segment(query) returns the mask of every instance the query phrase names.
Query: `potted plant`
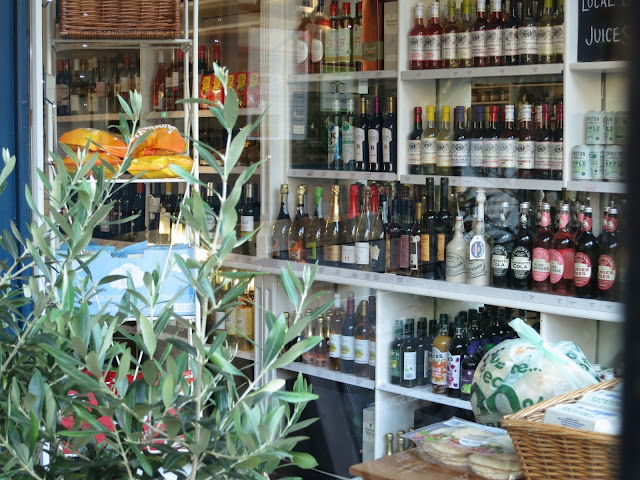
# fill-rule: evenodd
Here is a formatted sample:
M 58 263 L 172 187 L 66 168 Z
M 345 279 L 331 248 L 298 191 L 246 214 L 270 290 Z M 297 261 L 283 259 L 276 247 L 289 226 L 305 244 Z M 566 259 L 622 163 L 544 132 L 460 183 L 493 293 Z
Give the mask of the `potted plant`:
M 185 196 L 176 221 L 184 223 L 198 239 L 198 258 L 169 255 L 166 263 L 144 274 L 145 295 L 139 293 L 131 274 L 94 278 L 92 267 L 103 251 L 91 247 L 92 233 L 114 206 L 113 194 L 128 184 L 120 179 L 132 161 L 129 154 L 145 137 L 135 135 L 140 119 L 141 95 L 133 93 L 130 106 L 119 99 L 133 126 L 121 115 L 118 128 L 129 149 L 120 168 L 97 164 L 97 155 L 90 153 L 89 143 L 83 151 L 64 150 L 78 166 L 76 172 L 68 172 L 60 158 L 53 155 L 56 173 L 50 177 L 39 171 L 48 208 L 40 212 L 29 189 L 24 193 L 34 218 L 28 225 L 28 236 L 22 236 L 14 224 L 0 235 L 0 320 L 3 333 L 0 340 L 0 478 L 63 479 L 172 478 L 263 478 L 284 464 L 310 468 L 317 464 L 310 455 L 294 451 L 302 437 L 296 434 L 313 420 L 298 421 L 306 403 L 317 398 L 300 375 L 292 391 L 284 391 L 284 379 L 265 380 L 273 370 L 287 364 L 318 343 L 319 337 L 306 338 L 282 354 L 283 347 L 306 327 L 302 313 L 317 297 L 308 295 L 316 269 L 305 268 L 301 283 L 290 267 L 282 269 L 282 286 L 296 309 L 296 322 L 288 329 L 283 316 L 266 312 L 268 335 L 262 349 L 255 348 L 265 367 L 253 380 L 233 364 L 234 353 L 223 333 L 215 337 L 206 317 L 233 309 L 255 273 L 222 271 L 224 261 L 232 249 L 249 238 L 235 238 L 236 206 L 243 186 L 258 165 L 247 167 L 230 191 L 225 188 L 247 138 L 258 122 L 246 126 L 233 138 L 232 131 L 239 113 L 235 91 L 227 90 L 225 105 L 210 102 L 209 108 L 229 135 L 224 154 L 197 142 L 198 156 L 217 171 L 223 181 L 219 215 L 202 199 L 208 186 L 178 166 L 173 170 L 195 188 Z M 199 300 L 200 314 L 194 318 L 182 317 L 173 306 L 180 292 L 166 302 L 159 293 L 170 272 L 179 270 Z M 108 313 L 107 305 L 95 306 L 99 291 L 115 281 L 126 283 L 125 292 L 114 313 Z M 169 337 L 167 349 L 159 352 L 157 340 L 174 321 L 190 332 L 191 341 Z M 3 149 L 3 167 L 0 173 L 0 194 L 16 161 Z M 216 74 L 226 87 L 227 71 L 216 66 Z M 207 227 L 207 215 L 213 215 L 217 222 L 212 234 Z M 226 290 L 210 281 L 217 276 L 232 287 Z M 128 334 L 124 323 L 134 321 L 137 332 Z M 132 344 L 141 354 L 133 355 Z

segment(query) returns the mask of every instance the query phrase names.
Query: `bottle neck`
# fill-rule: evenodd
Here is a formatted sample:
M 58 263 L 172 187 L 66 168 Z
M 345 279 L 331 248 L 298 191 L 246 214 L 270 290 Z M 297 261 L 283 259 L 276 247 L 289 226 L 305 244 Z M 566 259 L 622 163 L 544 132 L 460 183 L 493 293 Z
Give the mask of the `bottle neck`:
M 360 215 L 359 214 L 358 201 L 358 197 L 357 193 L 351 193 L 350 198 L 350 202 L 348 214 L 348 218 L 352 219 L 353 218 Z
M 282 193 L 281 196 L 281 210 L 284 214 L 288 215 L 288 194 L 284 193 Z
M 426 205 L 427 211 L 433 211 L 434 207 L 434 193 L 432 189 L 428 189 L 426 199 L 427 199 L 427 203 Z
M 378 195 L 372 193 L 371 200 L 371 208 L 372 214 L 377 217 L 379 213 L 378 200 L 379 202 Z
M 582 223 L 581 227 L 582 231 L 590 233 L 592 233 L 592 214 L 590 213 L 584 213 L 582 220 Z
M 441 188 L 440 201 L 440 211 L 444 211 L 448 210 L 448 186 L 444 188 Z
M 298 216 L 304 216 L 304 196 L 300 194 L 298 195 L 297 196 L 297 207 L 296 211 Z
M 330 213 L 328 221 L 331 222 L 335 222 L 339 221 L 339 215 L 340 217 L 339 209 L 339 205 L 338 196 L 336 195 L 332 195 L 331 205 L 330 209 Z

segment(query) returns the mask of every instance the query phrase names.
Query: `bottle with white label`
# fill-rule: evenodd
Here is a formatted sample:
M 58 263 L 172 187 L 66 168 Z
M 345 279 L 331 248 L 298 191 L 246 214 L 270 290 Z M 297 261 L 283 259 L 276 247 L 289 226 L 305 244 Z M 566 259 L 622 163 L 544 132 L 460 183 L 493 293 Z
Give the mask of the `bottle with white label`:
M 456 55 L 458 68 L 473 67 L 473 59 L 471 45 L 471 40 L 473 28 L 473 24 L 471 20 L 470 0 L 462 0 L 461 12 L 462 16 L 460 25 L 457 30 L 456 37 Z
M 519 139 L 517 149 L 517 160 L 518 178 L 526 179 L 530 179 L 534 177 L 535 158 L 535 149 L 536 137 L 532 125 L 531 104 L 522 104 L 520 112 L 520 122 Z
M 369 123 L 367 136 L 368 142 L 368 165 L 369 171 L 377 172 L 382 171 L 382 136 L 383 122 L 380 103 L 380 98 L 376 96 L 373 100 L 373 114 Z
M 397 142 L 397 121 L 394 106 L 394 97 L 388 97 L 388 107 L 387 114 L 384 116 L 382 132 L 382 171 L 391 173 L 395 173 L 397 170 L 397 150 L 396 146 Z
M 507 178 L 515 178 L 517 175 L 517 163 L 516 159 L 518 140 L 517 133 L 514 127 L 514 105 L 505 105 L 505 125 L 501 133 L 498 143 L 498 157 L 500 177 Z
M 450 340 L 447 355 L 448 359 L 447 378 L 447 396 L 454 398 L 461 398 L 461 364 L 466 352 L 467 343 L 463 335 L 463 327 L 462 322 L 459 317 L 456 317 L 455 326 L 455 336 Z
M 491 0 L 491 12 L 489 22 L 486 33 L 486 42 L 487 64 L 489 66 L 504 66 L 503 45 L 504 21 L 502 15 L 502 5 L 501 0 Z
M 421 174 L 426 175 L 436 175 L 437 157 L 437 153 L 436 142 L 438 131 L 435 120 L 435 105 L 427 105 L 426 110 L 426 125 L 421 136 Z
M 368 171 L 368 141 L 367 136 L 368 132 L 369 118 L 366 108 L 366 101 L 365 96 L 360 96 L 360 111 L 358 117 L 357 115 L 354 131 L 354 169 L 357 171 Z
M 519 219 L 519 224 L 514 234 L 514 246 L 511 254 L 510 265 L 511 272 L 510 281 L 510 288 L 520 290 L 531 290 L 532 261 L 533 239 L 533 232 L 529 227 L 529 219 L 530 205 L 527 201 L 520 204 Z
M 518 30 L 518 52 L 520 65 L 531 65 L 536 63 L 538 51 L 537 44 L 537 26 L 534 15 L 533 0 L 524 0 L 523 11 Z
M 358 1 L 356 4 L 356 16 L 354 17 L 353 32 L 353 58 L 355 71 L 363 71 L 363 44 L 362 37 L 363 33 L 362 22 L 362 1 Z
M 499 142 L 500 130 L 498 126 L 498 106 L 494 105 L 489 107 L 489 121 L 486 126 L 483 138 L 483 172 L 485 177 L 498 177 L 499 171 Z
M 574 296 L 574 264 L 575 242 L 570 230 L 570 206 L 563 203 L 559 213 L 558 222 L 558 230 L 553 238 L 552 245 L 550 252 L 550 278 L 552 293 L 557 295 Z
M 242 210 L 240 219 L 241 226 L 240 230 L 243 237 L 248 235 L 256 229 L 255 222 L 257 216 L 259 219 L 255 205 L 256 201 L 255 188 L 255 183 L 248 183 L 244 185 L 245 191 L 245 201 Z M 242 254 L 256 256 L 256 236 L 254 235 L 242 245 Z
M 581 298 L 597 298 L 597 274 L 599 254 L 599 245 L 597 239 L 592 231 L 592 221 L 593 211 L 592 207 L 585 207 L 580 231 L 576 237 L 576 241 L 574 259 L 574 274 L 575 296 Z
M 562 63 L 564 54 L 564 0 L 558 0 L 558 9 L 553 23 L 552 34 L 552 48 L 556 63 Z
M 340 129 L 341 127 L 340 100 L 336 97 L 332 103 L 332 113 L 327 118 L 325 122 L 326 128 L 327 150 L 328 154 L 327 159 L 327 168 L 330 170 L 341 170 L 343 166 L 342 160 L 341 149 Z
M 323 73 L 329 73 L 338 71 L 338 34 L 339 28 L 338 7 L 338 3 L 332 3 L 330 5 L 330 27 L 325 32 L 324 51 Z
M 518 54 L 518 29 L 519 23 L 518 6 L 520 3 L 516 0 L 506 0 L 505 5 L 505 14 L 507 18 L 505 22 L 503 34 L 503 47 L 504 65 L 517 65 L 519 57 Z
M 491 262 L 490 239 L 485 235 L 484 222 L 484 207 L 486 200 L 485 189 L 479 188 L 476 193 L 476 202 L 478 213 L 474 235 L 469 244 L 466 257 L 466 271 L 467 283 L 473 285 L 482 285 L 487 286 L 490 284 L 491 270 Z
M 472 172 L 470 165 L 470 143 L 469 134 L 465 126 L 465 112 L 466 110 L 464 106 L 456 106 L 454 110 L 454 124 L 453 137 L 451 145 L 451 153 L 452 175 L 457 176 L 471 176 Z
M 408 42 L 409 50 L 409 70 L 421 70 L 425 68 L 425 40 L 427 28 L 424 25 L 424 4 L 421 2 L 417 2 L 414 7 L 415 17 L 414 24 L 409 33 L 409 38 Z
M 355 170 L 355 132 L 356 128 L 355 123 L 354 106 L 354 102 L 353 98 L 348 98 L 346 102 L 346 113 L 342 116 L 340 129 L 341 149 L 342 160 L 343 164 L 342 169 L 346 171 L 351 171 Z
M 502 202 L 499 218 L 499 224 L 493 229 L 491 237 L 492 252 L 491 257 L 491 285 L 496 287 L 507 288 L 511 285 L 509 283 L 510 275 L 510 259 L 513 250 L 514 236 L 513 232 L 508 223 L 508 217 L 510 209 L 510 202 Z
M 418 175 L 422 173 L 421 156 L 421 146 L 422 124 L 422 107 L 414 107 L 414 128 L 410 133 L 408 139 L 408 173 Z
M 355 236 L 355 268 L 364 271 L 371 271 L 370 258 L 370 244 L 372 240 L 373 227 L 375 220 L 371 208 L 371 187 L 365 187 L 364 196 L 364 201 L 362 213 L 360 216 Z
M 535 176 L 539 179 L 551 179 L 552 146 L 553 134 L 550 124 L 550 108 L 549 104 L 545 104 L 541 106 L 542 108 L 541 123 L 537 133 L 537 137 L 534 162 L 535 166 Z
M 351 374 L 355 374 L 355 330 L 356 326 L 355 313 L 355 307 L 354 292 L 348 292 L 347 303 L 347 308 L 342 327 L 341 334 L 340 365 L 340 369 L 342 373 Z
M 344 2 L 342 5 L 342 15 L 339 20 L 338 37 L 338 65 L 341 71 L 354 71 L 352 44 L 353 46 L 353 19 L 350 15 L 350 2 Z
M 331 318 L 330 323 L 329 348 L 329 369 L 335 371 L 340 371 L 341 341 L 341 334 L 344 321 L 344 311 L 341 302 L 341 293 L 334 293 L 334 312 Z
M 442 68 L 441 50 L 442 34 L 442 28 L 440 24 L 439 3 L 436 1 L 431 4 L 429 8 L 429 19 L 424 42 L 425 60 L 424 64 L 426 69 L 438 69 Z
M 418 385 L 417 374 L 417 357 L 418 353 L 417 342 L 414 333 L 414 318 L 408 318 L 404 327 L 404 340 L 401 347 L 401 362 L 400 366 L 401 372 L 400 385 L 404 387 L 414 387 Z
M 606 227 L 606 232 L 603 236 L 601 242 L 597 268 L 597 277 L 598 295 L 600 299 L 610 301 L 619 301 L 621 296 L 622 290 L 624 285 L 621 270 L 625 267 L 623 259 L 623 252 L 618 233 L 618 209 L 615 207 L 610 207 L 608 211 L 608 215 Z
M 455 4 L 455 0 L 448 0 L 448 4 L 447 6 L 448 12 L 446 24 L 443 29 L 441 50 L 442 54 L 442 68 L 457 68 L 458 66 L 456 47 L 457 41 L 458 24 L 455 13 L 456 8 Z
M 450 110 L 450 106 L 442 106 L 442 116 L 441 127 L 437 135 L 436 142 L 436 148 L 437 156 L 436 171 L 437 175 L 447 176 L 451 174 L 451 144 L 453 137 L 451 126 Z
M 488 23 L 486 16 L 486 0 L 478 0 L 477 5 L 476 19 L 473 25 L 473 31 L 471 37 L 471 47 L 474 67 L 483 67 L 487 66 L 487 53 L 486 38 Z
M 330 26 L 331 25 L 329 17 L 324 12 L 324 0 L 319 0 L 317 7 L 316 13 L 313 19 L 313 25 L 311 29 L 311 73 L 322 73 L 322 66 L 324 62 L 325 38 L 326 33 Z
M 446 246 L 446 281 L 457 283 L 466 283 L 466 256 L 468 249 L 468 243 L 463 234 L 463 217 L 457 215 L 454 229 L 454 233 L 452 239 Z
M 554 21 L 553 6 L 553 0 L 544 0 L 544 5 L 543 12 L 538 21 L 537 26 L 537 63 L 542 64 L 554 63 L 556 61 L 553 49 L 553 25 Z

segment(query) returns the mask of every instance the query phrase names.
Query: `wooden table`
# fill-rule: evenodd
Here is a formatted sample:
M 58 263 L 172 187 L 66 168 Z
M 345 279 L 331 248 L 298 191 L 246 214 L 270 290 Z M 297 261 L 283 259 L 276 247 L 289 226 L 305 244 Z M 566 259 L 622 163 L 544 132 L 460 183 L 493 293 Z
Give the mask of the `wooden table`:
M 351 466 L 349 470 L 350 474 L 360 477 L 365 480 L 483 480 L 482 477 L 477 476 L 467 472 L 452 470 L 440 465 L 424 461 L 417 454 L 415 448 L 407 451 L 398 453 L 380 458 L 380 459 Z

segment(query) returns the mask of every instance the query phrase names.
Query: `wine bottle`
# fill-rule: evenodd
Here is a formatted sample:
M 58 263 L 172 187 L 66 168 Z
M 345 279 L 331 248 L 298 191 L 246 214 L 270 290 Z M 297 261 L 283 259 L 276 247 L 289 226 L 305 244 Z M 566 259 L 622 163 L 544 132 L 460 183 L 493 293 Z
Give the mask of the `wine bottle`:
M 355 376 L 369 378 L 370 372 L 369 362 L 370 350 L 369 336 L 370 332 L 370 327 L 368 319 L 368 302 L 364 300 L 360 302 L 358 309 L 358 322 L 355 328 L 354 365 Z
M 342 143 L 341 148 L 343 165 L 342 166 L 342 170 L 351 171 L 355 170 L 355 126 L 354 103 L 353 98 L 348 98 L 346 102 L 346 113 L 341 117 L 340 132 L 340 138 Z
M 574 260 L 574 276 L 575 296 L 581 298 L 597 298 L 598 294 L 597 282 L 598 276 L 599 245 L 595 236 L 592 231 L 592 207 L 585 207 L 581 228 L 581 233 L 576 240 Z
M 411 388 L 417 386 L 417 356 L 418 352 L 416 339 L 414 335 L 414 318 L 408 318 L 404 327 L 404 340 L 401 346 L 401 375 L 400 384 L 401 386 Z
M 329 214 L 323 236 L 323 253 L 325 266 L 340 267 L 342 258 L 340 233 L 343 221 L 339 208 L 340 185 L 332 185 L 332 191 L 331 204 Z
M 394 339 L 391 343 L 390 352 L 390 380 L 391 384 L 400 385 L 401 381 L 401 350 L 404 332 L 403 331 L 403 320 L 396 320 L 394 324 Z
M 240 220 L 241 226 L 241 236 L 244 237 L 248 235 L 255 230 L 255 222 L 254 222 L 256 214 L 254 205 L 255 201 L 255 197 L 254 184 L 250 183 L 244 184 L 245 194 L 245 202 L 242 211 Z M 255 235 L 246 240 L 242 247 L 242 254 L 256 256 L 256 240 Z
M 388 111 L 384 118 L 382 133 L 382 171 L 392 173 L 397 171 L 397 134 L 396 130 L 397 126 L 397 121 L 394 106 L 394 97 L 388 97 Z
M 435 121 L 435 106 L 429 104 L 426 108 L 426 126 L 423 131 L 421 137 L 421 174 L 428 175 L 436 175 L 437 155 L 436 141 L 438 132 Z
M 326 129 L 328 159 L 327 168 L 330 170 L 341 170 L 343 166 L 342 153 L 342 144 L 340 132 L 341 125 L 340 104 L 340 100 L 336 97 L 332 103 L 332 112 L 325 121 Z
M 456 51 L 458 24 L 455 14 L 455 0 L 448 0 L 447 9 L 448 9 L 447 22 L 443 29 L 442 38 L 442 68 L 458 68 L 458 59 Z
M 466 110 L 464 106 L 457 106 L 454 110 L 454 118 L 455 122 L 453 134 L 453 139 L 451 145 L 451 151 L 452 175 L 457 176 L 470 176 L 470 142 L 469 135 L 465 127 L 465 112 Z
M 530 206 L 528 202 L 523 202 L 520 204 L 519 219 L 519 224 L 516 229 L 514 236 L 514 247 L 511 254 L 510 265 L 511 270 L 510 285 L 511 289 L 524 290 L 530 290 L 532 281 L 533 232 L 529 227 L 529 214 Z
M 455 336 L 450 340 L 447 352 L 447 362 L 448 366 L 447 371 L 447 396 L 454 398 L 461 398 L 461 365 L 467 346 L 467 344 L 463 336 L 463 330 L 461 321 L 458 319 L 455 323 Z
M 410 244 L 409 265 L 410 275 L 416 277 L 422 277 L 423 273 L 422 248 L 421 242 L 422 234 L 422 227 L 423 207 L 422 200 L 417 200 L 415 207 L 415 219 L 410 231 Z
M 358 1 L 356 4 L 356 16 L 354 17 L 353 32 L 353 53 L 354 67 L 355 71 L 363 71 L 363 41 L 362 37 L 363 33 L 362 26 L 362 1 Z
M 473 25 L 471 18 L 470 0 L 463 0 L 461 8 L 462 18 L 461 23 L 456 34 L 456 50 L 457 64 L 458 68 L 474 67 L 473 66 L 472 41 Z
M 399 208 L 400 199 L 396 197 L 392 199 L 392 209 L 391 218 L 387 226 L 385 234 L 386 243 L 385 270 L 386 273 L 393 273 L 395 274 L 399 272 L 400 238 L 401 236 L 401 226 L 398 222 Z
M 499 143 L 500 131 L 498 127 L 498 107 L 494 105 L 489 107 L 490 113 L 489 122 L 485 130 L 483 137 L 483 172 L 485 177 L 498 177 L 499 169 Z
M 376 354 L 376 295 L 369 295 L 368 311 L 369 333 L 369 380 L 375 380 Z
M 482 117 L 482 113 L 483 107 L 479 106 L 472 106 L 472 115 L 473 127 L 470 136 L 470 164 L 471 166 L 470 173 L 475 176 L 483 176 L 484 172 L 484 142 L 483 144 L 484 131 Z
M 447 359 L 447 354 L 449 345 L 451 338 L 448 333 L 448 318 L 446 314 L 440 314 L 439 334 L 434 338 L 433 342 L 431 360 L 431 381 L 433 393 L 442 394 L 446 394 L 448 390 L 447 377 L 447 370 L 448 366 Z
M 450 106 L 442 106 L 442 113 L 441 126 L 436 139 L 437 163 L 436 174 L 444 176 L 451 175 L 451 147 L 452 135 L 450 117 Z
M 547 64 L 556 62 L 553 47 L 553 26 L 554 22 L 553 5 L 553 0 L 544 0 L 544 5 L 543 12 L 537 23 L 536 44 L 537 42 L 537 63 L 542 64 Z
M 414 24 L 409 33 L 409 39 L 408 43 L 409 53 L 409 70 L 421 70 L 425 68 L 425 38 L 427 34 L 427 30 L 424 24 L 424 4 L 421 2 L 417 2 L 414 7 Z
M 515 178 L 517 174 L 517 160 L 516 160 L 518 140 L 517 133 L 514 127 L 514 105 L 505 105 L 505 126 L 500 134 L 498 142 L 498 151 L 499 173 L 502 178 Z
M 382 213 L 378 207 L 379 198 L 378 195 L 378 185 L 372 185 L 371 190 L 371 206 L 373 219 L 373 223 L 371 235 L 369 259 L 370 258 L 370 270 L 377 273 L 384 273 L 385 269 L 386 248 L 385 235 L 385 226 L 382 219 Z
M 353 44 L 353 19 L 350 15 L 350 2 L 343 2 L 342 7 L 342 15 L 339 20 L 338 37 L 338 66 L 341 72 L 345 72 L 354 71 L 353 56 L 353 52 L 352 48 Z
M 350 198 L 347 220 L 343 224 L 340 234 L 341 242 L 341 267 L 345 268 L 354 269 L 356 264 L 355 237 L 360 215 L 358 203 L 359 190 L 357 185 L 355 184 L 350 186 L 349 194 Z
M 322 211 L 323 186 L 317 185 L 314 191 L 314 198 L 315 212 L 310 221 L 309 227 L 306 233 L 305 245 L 306 249 L 306 259 L 307 263 L 317 263 L 320 265 L 324 265 L 323 248 L 323 237 L 326 226 L 326 222 L 323 218 Z
M 527 104 L 522 104 L 520 112 L 520 122 L 519 139 L 517 149 L 517 158 L 518 178 L 527 179 L 533 178 L 533 173 L 535 166 L 535 135 L 532 128 L 531 105 Z
M 486 32 L 486 41 L 487 63 L 488 66 L 500 66 L 504 65 L 503 38 L 505 25 L 502 16 L 502 5 L 501 0 L 490 0 L 490 20 L 489 20 Z
M 569 229 L 569 205 L 563 204 L 560 211 L 559 222 L 559 228 L 552 241 L 553 246 L 550 252 L 551 263 L 550 268 L 550 280 L 552 288 L 552 293 L 558 295 L 573 296 L 574 292 L 574 264 L 575 243 Z
M 383 123 L 380 104 L 380 98 L 376 96 L 373 103 L 373 115 L 370 121 L 368 131 L 368 170 L 377 172 L 382 171 L 382 135 Z
M 421 147 L 422 125 L 422 107 L 414 107 L 414 127 L 408 138 L 408 168 L 409 174 L 420 175 L 422 170 L 421 159 Z
M 281 200 L 281 207 L 277 218 L 272 227 L 272 258 L 283 260 L 289 260 L 288 251 L 288 238 L 291 220 L 288 210 L 288 198 L 289 188 L 288 184 L 282 184 L 280 188 Z
M 348 292 L 347 299 L 347 307 L 341 332 L 340 371 L 347 374 L 354 374 L 355 370 L 355 329 L 356 325 L 355 318 L 355 307 L 354 292 Z
M 299 185 L 297 189 L 297 203 L 295 216 L 290 226 L 288 238 L 289 260 L 297 262 L 306 262 L 306 248 L 305 241 L 306 231 L 308 228 L 308 218 L 305 217 L 304 204 L 304 196 L 306 192 L 306 185 Z
M 486 34 L 488 26 L 486 15 L 486 0 L 478 0 L 477 4 L 476 19 L 473 25 L 473 32 L 471 38 L 471 47 L 474 67 L 483 67 L 487 66 L 487 55 Z
M 371 271 L 370 256 L 371 244 L 375 219 L 371 210 L 371 187 L 365 187 L 364 192 L 364 203 L 362 213 L 360 216 L 355 236 L 355 266 L 358 270 Z
M 368 171 L 368 156 L 369 152 L 368 147 L 368 134 L 369 118 L 366 111 L 366 100 L 364 96 L 360 96 L 360 112 L 356 120 L 354 136 L 354 169 L 357 171 Z
M 453 220 L 448 208 L 449 185 L 449 181 L 446 177 L 441 179 L 440 192 L 440 209 L 438 213 L 435 228 L 437 236 L 437 252 L 436 279 L 445 279 L 446 265 L 446 247 L 451 239 L 453 227 Z
M 558 7 L 553 24 L 552 33 L 552 49 L 556 64 L 557 63 L 563 63 L 564 45 L 564 0 L 558 0 Z
M 609 207 L 606 225 L 606 232 L 603 236 L 600 242 L 600 248 L 598 260 L 597 282 L 598 292 L 598 297 L 603 300 L 612 301 L 620 301 L 623 285 L 621 278 L 621 270 L 623 266 L 618 228 L 618 209 L 615 207 Z
M 556 107 L 556 127 L 553 133 L 553 140 L 551 146 L 551 178 L 554 180 L 562 180 L 564 158 L 563 157 L 563 104 L 558 104 Z
M 514 235 L 508 223 L 508 215 L 510 208 L 509 202 L 503 202 L 501 206 L 501 210 L 499 218 L 499 223 L 493 231 L 491 238 L 491 286 L 506 288 L 510 287 L 509 280 L 511 276 L 510 265 L 510 259 L 513 251 Z
M 463 220 L 461 216 L 456 216 L 456 220 L 452 240 L 446 245 L 446 269 L 445 280 L 449 282 L 460 283 L 466 283 L 466 263 L 465 259 L 468 248 L 468 243 L 464 237 L 462 224 Z
M 341 295 L 338 293 L 334 293 L 334 312 L 331 319 L 329 343 L 329 368 L 333 371 L 341 371 L 341 365 L 340 360 L 341 358 L 342 336 L 342 330 L 344 318 L 344 313 L 341 302 Z
M 518 28 L 519 24 L 518 5 L 519 2 L 515 0 L 506 0 L 505 5 L 505 13 L 507 17 L 505 21 L 503 36 L 503 45 L 504 65 L 512 66 L 518 64 L 519 57 L 518 52 Z
M 330 5 L 329 27 L 325 32 L 324 55 L 323 73 L 331 73 L 338 70 L 338 44 L 339 40 L 338 35 L 339 24 L 338 11 L 338 3 L 333 1 Z
M 541 179 L 551 179 L 552 147 L 553 134 L 550 127 L 550 109 L 548 104 L 544 104 L 542 107 L 542 112 L 541 125 L 537 133 L 537 140 L 535 146 L 535 158 L 534 162 L 535 166 L 536 178 Z
M 520 65 L 530 65 L 536 63 L 537 57 L 537 28 L 534 16 L 533 0 L 524 0 L 522 15 L 518 27 L 518 52 Z
M 426 385 L 426 376 L 425 371 L 428 367 L 424 360 L 427 358 L 426 351 L 428 342 L 427 327 L 427 321 L 426 317 L 420 317 L 417 323 L 416 332 L 417 357 L 416 380 L 417 385 L 420 386 Z
M 438 69 L 442 68 L 441 52 L 442 28 L 440 24 L 439 11 L 439 2 L 436 1 L 431 4 L 429 8 L 429 19 L 424 40 L 425 56 L 424 69 Z
M 164 62 L 164 51 L 160 50 L 158 52 L 158 65 L 156 71 L 155 80 L 152 89 L 152 109 L 159 111 L 165 111 L 165 102 L 166 88 L 165 84 L 166 80 L 166 70 Z

